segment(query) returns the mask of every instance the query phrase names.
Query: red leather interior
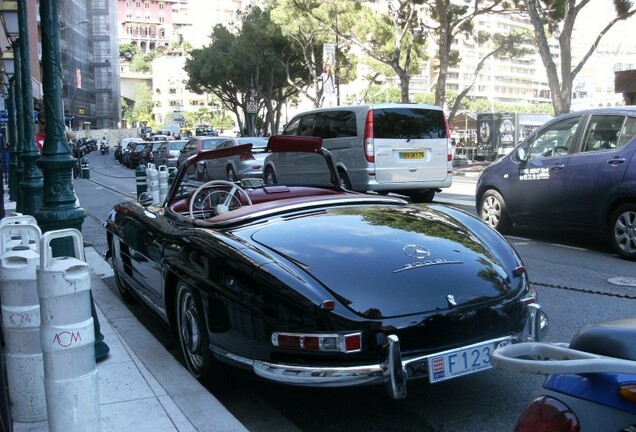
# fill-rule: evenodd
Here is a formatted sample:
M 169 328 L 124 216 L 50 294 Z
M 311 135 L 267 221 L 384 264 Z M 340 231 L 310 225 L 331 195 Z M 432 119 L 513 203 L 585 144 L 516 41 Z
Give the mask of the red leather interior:
M 299 198 L 298 202 L 306 202 L 308 197 L 346 195 L 342 193 L 325 189 L 308 187 L 267 186 L 262 188 L 245 190 L 249 195 L 253 205 L 275 202 L 281 200 L 286 200 L 283 205 L 293 205 L 293 199 Z M 179 213 L 187 213 L 189 209 L 190 196 L 178 200 L 170 204 L 169 207 L 172 211 Z M 254 211 L 260 211 L 266 208 L 260 206 Z M 276 207 L 277 204 L 266 207 L 269 209 Z M 247 204 L 244 198 L 241 198 L 243 205 Z M 215 188 L 224 188 L 221 186 L 215 186 Z M 240 197 L 242 195 L 236 194 Z M 237 210 L 230 212 L 233 213 Z

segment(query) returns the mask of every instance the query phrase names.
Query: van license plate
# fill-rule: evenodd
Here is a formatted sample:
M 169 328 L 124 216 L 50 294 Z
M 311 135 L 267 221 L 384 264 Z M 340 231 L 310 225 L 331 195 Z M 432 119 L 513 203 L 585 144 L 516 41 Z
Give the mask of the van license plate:
M 492 354 L 496 348 L 495 343 L 489 343 L 472 345 L 468 347 L 444 352 L 428 359 L 429 383 L 433 383 L 491 368 L 490 360 Z
M 399 158 L 402 159 L 423 159 L 424 157 L 424 152 L 399 152 Z

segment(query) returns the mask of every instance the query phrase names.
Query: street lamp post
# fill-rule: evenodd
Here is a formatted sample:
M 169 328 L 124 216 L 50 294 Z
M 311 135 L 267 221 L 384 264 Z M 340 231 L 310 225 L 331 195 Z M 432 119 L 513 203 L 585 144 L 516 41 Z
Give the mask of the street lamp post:
M 40 2 L 40 13 L 42 37 L 43 103 L 46 118 L 45 133 L 42 155 L 37 164 L 44 174 L 44 182 L 42 204 L 35 216 L 43 232 L 67 228 L 73 228 L 80 230 L 86 214 L 85 210 L 77 206 L 72 181 L 72 168 L 76 161 L 71 155 L 66 139 L 62 93 L 62 75 L 60 57 L 59 22 L 59 0 L 49 0 Z M 91 294 L 91 304 L 95 335 L 95 359 L 100 360 L 109 353 L 109 347 L 104 343 Z M 72 242 L 67 239 L 57 239 L 51 242 L 54 256 L 73 256 Z
M 23 214 L 22 203 L 23 205 L 22 194 L 22 189 L 20 185 L 22 181 L 23 165 L 22 153 L 24 137 L 24 119 L 22 99 L 23 79 L 21 71 L 21 50 L 20 45 L 17 40 L 13 44 L 15 72 L 14 79 L 14 97 L 16 120 L 16 139 L 11 160 L 15 161 L 15 182 L 14 184 L 16 192 L 16 211 Z
M 35 140 L 35 127 L 33 119 L 33 101 L 29 55 L 29 46 L 27 12 L 26 0 L 18 0 L 19 43 L 20 47 L 21 67 L 20 72 L 22 79 L 23 130 L 22 151 L 23 171 L 20 186 L 22 202 L 20 207 L 22 213 L 32 215 L 40 208 L 42 201 L 43 178 L 37 164 L 40 155 Z
M 12 51 L 10 59 L 3 56 L 3 62 L 5 77 L 5 83 L 7 91 L 7 110 L 8 114 L 7 135 L 7 142 L 9 145 L 9 169 L 8 178 L 9 200 L 15 202 L 17 199 L 17 178 L 16 174 L 17 166 L 17 154 L 16 150 L 17 142 L 17 129 L 15 107 L 15 84 L 14 71 L 15 73 L 13 53 Z

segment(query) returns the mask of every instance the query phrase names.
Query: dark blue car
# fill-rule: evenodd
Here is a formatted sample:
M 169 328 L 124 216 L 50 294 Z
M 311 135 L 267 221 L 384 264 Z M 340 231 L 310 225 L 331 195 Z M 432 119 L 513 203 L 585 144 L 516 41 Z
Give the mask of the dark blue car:
M 636 107 L 614 107 L 588 110 L 561 115 L 546 123 L 511 152 L 488 167 L 479 178 L 476 191 L 476 207 L 482 220 L 502 233 L 508 232 L 513 225 L 555 226 L 605 234 L 620 257 L 636 261 L 636 139 Z

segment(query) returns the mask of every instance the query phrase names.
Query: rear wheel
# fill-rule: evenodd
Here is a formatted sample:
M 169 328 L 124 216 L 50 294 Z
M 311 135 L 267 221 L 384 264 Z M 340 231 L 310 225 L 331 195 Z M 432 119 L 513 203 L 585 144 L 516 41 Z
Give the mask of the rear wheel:
M 341 187 L 348 190 L 352 190 L 352 186 L 349 178 L 347 174 L 344 169 L 338 169 L 339 183 Z
M 201 170 L 197 169 L 196 174 L 196 180 L 199 181 L 208 181 L 208 177 L 207 166 L 206 164 L 203 164 L 203 168 L 202 166 Z
M 426 190 L 422 190 L 411 193 L 410 196 L 411 200 L 416 203 L 429 203 L 433 201 L 435 194 L 435 190 L 433 189 L 428 189 Z
M 618 208 L 612 217 L 609 231 L 611 244 L 617 253 L 623 258 L 631 260 L 636 260 L 636 204 L 629 203 Z
M 179 342 L 186 366 L 192 375 L 200 381 L 206 381 L 211 377 L 214 362 L 213 355 L 209 348 L 209 343 L 207 331 L 205 324 L 202 305 L 197 292 L 191 287 L 181 280 L 177 285 L 176 300 L 176 326 L 178 333 Z
M 479 209 L 479 215 L 482 221 L 503 234 L 508 232 L 512 226 L 504 199 L 496 190 L 488 190 L 483 195 L 480 201 Z
M 264 173 L 264 183 L 267 185 L 273 185 L 277 184 L 277 180 L 276 175 L 274 172 L 273 168 L 269 167 L 267 167 Z
M 228 166 L 227 171 L 227 180 L 231 182 L 236 182 L 238 179 L 236 175 L 232 166 Z

